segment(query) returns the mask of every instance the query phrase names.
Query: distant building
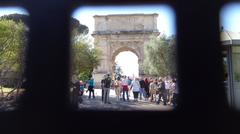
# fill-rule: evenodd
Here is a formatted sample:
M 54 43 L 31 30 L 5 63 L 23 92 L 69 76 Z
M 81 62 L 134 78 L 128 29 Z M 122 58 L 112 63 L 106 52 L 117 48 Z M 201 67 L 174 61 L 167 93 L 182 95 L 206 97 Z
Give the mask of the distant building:
M 228 96 L 228 100 L 231 106 L 236 107 L 234 108 L 240 109 L 240 32 L 234 32 L 226 31 L 222 29 L 221 36 L 221 42 L 223 47 L 223 51 L 222 53 L 223 55 L 224 67 L 226 71 L 225 73 L 225 77 L 226 91 Z

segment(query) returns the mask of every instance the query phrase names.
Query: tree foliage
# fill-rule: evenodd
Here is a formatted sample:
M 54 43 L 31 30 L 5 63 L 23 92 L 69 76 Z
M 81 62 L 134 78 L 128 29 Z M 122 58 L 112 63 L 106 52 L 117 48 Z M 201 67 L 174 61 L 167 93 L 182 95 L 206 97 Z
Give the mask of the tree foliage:
M 25 24 L 25 25 L 29 25 L 28 16 L 28 15 L 23 14 L 19 14 L 15 13 L 15 14 L 4 15 L 0 17 L 1 20 L 11 20 L 17 23 L 21 22 Z
M 18 74 L 23 73 L 24 63 L 24 52 L 26 48 L 27 37 L 26 37 L 28 26 L 27 28 L 28 22 L 28 15 L 20 14 L 12 14 L 8 15 L 0 16 L 0 70 L 5 71 L 7 70 L 13 72 L 18 72 Z M 76 75 L 80 79 L 85 80 L 91 77 L 94 68 L 98 66 L 100 62 L 99 56 L 101 52 L 97 49 L 91 47 L 90 42 L 87 37 L 89 30 L 87 26 L 83 25 L 76 19 L 71 17 L 70 19 L 70 23 L 72 39 L 72 75 Z
M 74 34 L 72 35 L 76 36 L 80 34 L 84 35 L 88 34 L 89 30 L 90 29 L 86 26 L 81 24 L 80 23 L 77 19 L 73 18 L 70 19 L 70 25 L 72 26 L 70 26 Z
M 95 67 L 96 68 L 100 63 L 100 58 L 101 52 L 99 49 L 93 48 L 91 47 L 90 42 L 86 36 L 82 35 L 77 35 L 79 36 L 74 36 L 72 40 L 72 53 L 71 51 L 72 57 L 72 75 L 74 75 L 78 77 L 78 79 L 84 80 L 84 81 L 90 78 Z
M 1 72 L 4 71 L 13 71 L 18 74 L 24 73 L 23 72 L 24 64 L 23 66 L 24 60 L 24 52 L 26 47 L 25 46 L 27 40 L 26 35 L 26 26 L 21 22 L 19 22 L 17 23 L 11 20 L 1 19 L 0 22 L 0 68 Z
M 176 75 L 176 45 L 175 38 L 174 36 L 167 38 L 167 36 L 163 34 L 164 35 L 162 35 L 158 37 L 152 37 L 149 43 L 144 49 L 145 53 L 144 66 L 144 70 L 145 74 L 155 75 L 162 76 L 172 75 Z
M 27 26 L 29 25 L 29 16 L 24 14 L 19 14 L 15 13 L 15 14 L 4 15 L 0 17 L 1 20 L 11 20 L 17 23 L 21 22 Z M 75 34 L 88 34 L 89 30 L 87 26 L 80 24 L 80 22 L 76 19 L 72 17 L 70 19 L 70 26 L 72 29 L 73 30 L 77 33 Z
M 4 16 L 0 18 L 0 74 L 0 78 L 1 100 L 1 105 L 0 103 L 2 109 L 7 109 L 8 105 L 12 106 L 13 100 L 10 105 L 10 103 L 6 103 L 4 102 L 10 98 L 8 97 L 14 93 L 16 93 L 13 95 L 15 99 L 17 99 L 21 91 L 19 90 L 21 87 L 24 76 L 23 77 L 24 72 L 25 62 L 24 63 L 25 56 L 25 52 L 27 39 L 26 35 L 28 30 L 26 26 L 22 21 L 18 20 L 11 20 L 11 18 L 7 18 L 7 16 Z M 8 92 L 6 96 L 3 92 L 4 89 L 3 86 L 11 87 L 11 91 Z M 11 100 L 13 99 L 12 97 Z
M 7 70 L 11 72 L 18 72 L 17 74 L 23 73 L 24 63 L 24 52 L 26 48 L 27 36 L 26 37 L 29 22 L 28 21 L 29 16 L 24 14 L 11 14 L 9 15 L 5 15 L 0 17 L 0 71 L 5 71 Z M 80 23 L 77 19 L 70 17 L 70 23 L 72 38 L 72 42 L 73 46 L 72 53 L 73 58 L 72 73 L 78 76 L 82 77 L 82 79 L 88 79 L 90 76 L 93 70 L 99 63 L 98 57 L 100 52 L 96 49 L 92 49 L 90 46 L 90 41 L 86 37 L 89 31 L 88 27 L 84 25 L 80 24 Z
M 94 69 L 95 68 L 100 64 L 100 60 L 99 58 L 101 54 L 101 52 L 99 49 L 93 48 L 91 44 L 91 40 L 89 40 L 88 35 L 89 30 L 87 26 L 80 24 L 80 23 L 77 19 L 73 18 L 71 18 L 71 25 L 72 49 L 71 55 L 72 57 L 71 76 L 75 76 L 79 79 L 84 81 L 90 78 Z
M 123 74 L 122 68 L 115 62 L 114 67 L 114 68 L 115 79 L 119 78 L 117 77 L 121 78 Z

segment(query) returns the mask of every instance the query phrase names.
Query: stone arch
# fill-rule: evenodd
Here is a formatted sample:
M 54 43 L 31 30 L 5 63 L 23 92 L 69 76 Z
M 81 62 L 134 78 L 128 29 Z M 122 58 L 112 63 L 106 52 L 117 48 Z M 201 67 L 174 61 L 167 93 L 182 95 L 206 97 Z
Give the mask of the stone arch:
M 157 14 L 121 14 L 119 15 L 98 15 L 94 16 L 95 22 L 95 30 L 92 35 L 95 40 L 94 46 L 100 49 L 103 53 L 101 58 L 101 62 L 98 68 L 94 70 L 93 74 L 96 84 L 96 88 L 98 84 L 99 86 L 101 80 L 106 73 L 113 73 L 113 67 L 116 56 L 121 52 L 126 51 L 130 51 L 134 53 L 138 57 L 139 71 L 139 75 L 143 74 L 143 70 L 142 65 L 143 67 L 144 53 L 144 45 L 148 44 L 151 36 L 158 36 L 159 34 L 157 27 Z M 133 17 L 135 19 L 129 19 Z
M 126 46 L 120 46 L 120 47 L 113 51 L 112 50 L 111 58 L 112 56 L 112 61 L 115 61 L 116 56 L 120 53 L 126 51 L 130 51 L 134 53 L 138 58 L 138 59 L 142 59 L 141 54 L 141 53 L 138 49 Z
M 138 58 L 138 62 L 139 66 L 143 61 L 142 61 L 143 59 L 140 49 L 132 47 L 126 46 L 120 46 L 117 48 L 113 51 L 112 50 L 111 59 L 112 73 L 114 70 L 114 66 L 115 60 L 117 55 L 122 52 L 129 51 L 135 54 Z

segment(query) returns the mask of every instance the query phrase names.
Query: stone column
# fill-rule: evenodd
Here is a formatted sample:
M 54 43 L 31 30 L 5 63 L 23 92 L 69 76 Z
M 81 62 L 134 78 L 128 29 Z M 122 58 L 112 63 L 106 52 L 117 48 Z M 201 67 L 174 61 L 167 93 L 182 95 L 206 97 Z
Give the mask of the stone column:
M 95 39 L 97 39 L 95 46 L 96 48 L 100 49 L 102 53 L 100 64 L 96 69 L 95 68 L 93 72 L 93 76 L 95 83 L 95 88 L 101 88 L 101 81 L 103 78 L 104 74 L 108 73 L 108 65 L 109 67 L 108 60 L 108 56 L 109 58 L 108 52 L 109 54 L 107 47 L 108 45 L 106 37 L 102 36 L 95 35 Z

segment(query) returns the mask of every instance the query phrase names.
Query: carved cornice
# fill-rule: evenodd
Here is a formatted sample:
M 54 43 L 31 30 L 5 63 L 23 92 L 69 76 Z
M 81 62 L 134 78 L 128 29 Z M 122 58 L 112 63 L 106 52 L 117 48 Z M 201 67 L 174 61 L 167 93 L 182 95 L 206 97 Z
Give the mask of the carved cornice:
M 159 31 L 147 30 L 136 30 L 132 31 L 93 31 L 93 32 L 92 36 L 99 35 L 121 35 L 124 34 L 122 35 L 131 34 L 155 34 L 159 35 L 161 33 Z
M 97 15 L 93 16 L 94 18 L 99 17 L 107 17 L 116 16 L 118 17 L 121 16 L 119 17 L 124 16 L 122 17 L 129 16 L 158 16 L 158 14 L 156 13 L 148 14 L 144 14 L 138 13 L 140 14 L 117 14 L 103 15 Z

